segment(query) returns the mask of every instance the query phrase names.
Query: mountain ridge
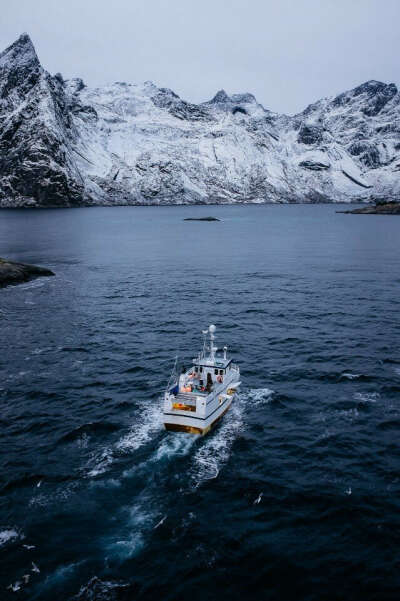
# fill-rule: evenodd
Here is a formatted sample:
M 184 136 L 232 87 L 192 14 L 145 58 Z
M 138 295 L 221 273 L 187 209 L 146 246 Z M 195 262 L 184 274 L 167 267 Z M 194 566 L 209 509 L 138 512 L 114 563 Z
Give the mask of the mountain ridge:
M 28 34 L 23 34 L 0 54 L 0 207 L 25 207 L 136 204 L 168 204 L 258 202 L 349 202 L 387 199 L 400 201 L 400 96 L 395 84 L 371 80 L 341 94 L 319 100 L 292 116 L 272 112 L 262 106 L 251 93 L 229 95 L 221 89 L 208 101 L 198 104 L 185 101 L 169 88 L 160 88 L 151 82 L 136 84 L 118 83 L 90 89 L 79 77 L 64 81 L 61 74 L 51 75 L 43 69 Z

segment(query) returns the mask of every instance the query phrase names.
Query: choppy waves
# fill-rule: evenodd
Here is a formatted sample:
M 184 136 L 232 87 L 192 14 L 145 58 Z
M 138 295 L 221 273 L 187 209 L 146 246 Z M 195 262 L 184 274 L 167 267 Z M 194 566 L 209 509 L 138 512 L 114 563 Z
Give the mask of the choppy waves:
M 214 239 L 200 223 L 187 238 L 186 208 L 113 208 L 31 214 L 33 221 L 13 211 L 2 243 L 5 248 L 10 231 L 19 232 L 18 247 L 26 259 L 26 246 L 57 273 L 57 277 L 3 290 L 0 312 L 4 332 L 0 362 L 1 445 L 0 496 L 0 596 L 38 601 L 165 599 L 289 599 L 319 601 L 323 590 L 334 599 L 394 600 L 398 597 L 397 557 L 399 524 L 400 330 L 398 326 L 398 225 L 393 221 L 359 220 L 335 213 L 334 206 L 305 206 L 213 207 L 223 216 Z M 159 396 L 177 353 L 188 362 L 201 345 L 198 334 L 211 320 L 217 324 L 217 346 L 226 343 L 241 368 L 243 389 L 217 427 L 204 437 L 166 433 L 163 428 Z

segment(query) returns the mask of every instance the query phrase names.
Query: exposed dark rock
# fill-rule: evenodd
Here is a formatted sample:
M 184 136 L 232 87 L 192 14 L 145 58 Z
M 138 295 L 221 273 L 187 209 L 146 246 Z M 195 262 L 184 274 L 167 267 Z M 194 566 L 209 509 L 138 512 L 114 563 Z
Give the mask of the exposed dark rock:
M 307 169 L 315 171 L 322 171 L 326 170 L 330 168 L 330 165 L 328 164 L 316 161 L 315 161 L 310 160 L 300 161 L 299 166 L 300 166 Z
M 400 202 L 394 202 L 390 201 L 388 202 L 382 201 L 377 203 L 374 205 L 369 205 L 365 207 L 355 209 L 346 211 L 337 211 L 338 213 L 355 214 L 365 214 L 388 215 L 400 215 Z
M 354 90 L 354 96 L 357 96 L 361 94 L 366 94 L 368 97 L 367 105 L 362 109 L 363 113 L 368 116 L 376 116 L 383 108 L 397 93 L 397 88 L 394 83 L 388 84 L 372 80 L 363 84 Z
M 184 221 L 205 221 L 209 222 L 216 221 L 220 221 L 220 219 L 210 216 L 206 217 L 193 217 L 185 218 Z
M 240 113 L 246 115 L 247 115 L 247 111 L 243 108 L 239 106 L 235 106 L 232 111 L 233 114 Z
M 225 91 L 226 90 L 222 90 L 218 91 L 210 102 L 213 103 L 223 103 L 229 101 L 230 99 L 228 95 Z
M 247 93 L 242 93 L 240 94 L 233 94 L 230 98 L 230 100 L 234 103 L 240 104 L 255 103 L 257 102 L 256 99 L 253 94 Z
M 167 88 L 160 88 L 156 94 L 152 98 L 153 103 L 159 108 L 165 108 L 174 116 L 182 120 L 199 121 L 203 121 L 212 120 L 212 119 L 208 112 L 200 106 L 183 101 L 171 90 Z
M 365 140 L 360 140 L 353 143 L 349 146 L 348 151 L 354 156 L 358 156 L 360 161 L 366 166 L 370 168 L 378 168 L 381 164 L 379 152 L 375 145 Z
M 298 134 L 298 142 L 309 145 L 318 143 L 322 142 L 323 136 L 323 132 L 322 127 L 314 125 L 302 124 L 302 125 Z
M 51 78 L 41 67 L 29 36 L 24 34 L 0 55 L 0 146 L 0 200 L 14 197 L 16 206 L 30 205 L 34 202 L 41 206 L 65 206 L 78 203 L 83 200 L 83 187 L 76 168 L 68 152 L 70 144 L 69 139 L 72 126 L 62 83 L 58 78 Z
M 0 258 L 0 288 L 8 285 L 22 283 L 41 276 L 54 276 L 55 274 L 49 269 L 28 264 L 24 264 L 10 261 Z
M 356 178 L 343 169 L 342 168 L 342 173 L 350 180 L 354 183 L 361 187 L 366 188 L 370 188 L 373 187 L 361 181 Z

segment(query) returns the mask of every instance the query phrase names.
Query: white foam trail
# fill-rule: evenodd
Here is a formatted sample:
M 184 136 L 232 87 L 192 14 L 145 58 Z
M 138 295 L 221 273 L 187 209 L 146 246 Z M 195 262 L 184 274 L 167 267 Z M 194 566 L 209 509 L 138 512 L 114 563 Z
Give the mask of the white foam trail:
M 267 388 L 262 388 L 260 389 L 250 389 L 247 395 L 249 398 L 248 400 L 252 402 L 252 404 L 256 406 L 260 404 L 269 403 L 275 391 L 271 389 Z
M 108 546 L 112 553 L 122 560 L 125 560 L 134 556 L 142 549 L 145 543 L 145 535 L 152 530 L 156 515 L 153 511 L 149 510 L 150 501 L 147 497 L 139 501 L 130 508 L 129 527 L 129 531 L 126 535 L 111 542 Z
M 361 377 L 361 374 L 346 373 L 342 373 L 344 374 L 341 374 L 341 378 L 345 378 L 350 380 L 357 379 Z
M 44 348 L 36 348 L 30 352 L 32 353 L 30 354 L 38 355 L 52 351 L 52 348 L 50 347 L 46 347 Z
M 162 461 L 167 461 L 176 456 L 183 456 L 187 455 L 198 437 L 190 434 L 178 434 L 174 435 L 167 435 L 161 442 L 156 451 L 143 462 L 128 469 L 123 472 L 123 477 L 128 478 L 137 472 L 138 469 L 149 469 L 150 464 Z
M 204 482 L 218 477 L 222 465 L 226 463 L 229 458 L 233 443 L 243 423 L 243 414 L 245 401 L 247 400 L 247 395 L 243 394 L 239 394 L 233 402 L 232 406 L 228 412 L 224 417 L 222 423 L 215 432 L 209 433 L 193 457 L 191 480 L 196 489 Z
M 13 528 L 9 528 L 4 530 L 0 531 L 0 547 L 4 545 L 9 542 L 12 542 L 16 540 L 21 537 L 23 538 L 25 537 L 21 536 L 19 532 Z
M 150 461 L 158 461 L 170 458 L 177 455 L 183 456 L 187 455 L 198 437 L 191 434 L 182 434 L 168 435 L 163 439 L 157 450 L 150 459 Z
M 354 395 L 354 399 L 361 402 L 366 403 L 375 403 L 380 397 L 379 393 L 375 392 L 371 392 L 373 393 L 355 393 Z
M 102 474 L 107 471 L 110 466 L 113 462 L 113 454 L 112 449 L 108 448 L 104 448 L 99 456 L 92 456 L 89 461 L 86 467 L 90 469 L 87 474 L 88 477 L 95 477 Z M 92 466 L 89 464 L 95 464 Z
M 162 411 L 160 403 L 150 402 L 142 412 L 140 418 L 132 427 L 129 433 L 120 439 L 116 446 L 118 450 L 126 453 L 130 453 L 136 450 L 148 442 L 157 431 L 161 430 L 162 426 Z
M 48 494 L 43 493 L 39 493 L 32 497 L 29 502 L 29 506 L 34 507 L 44 507 L 56 503 L 59 505 L 67 501 L 70 497 L 75 491 L 78 486 L 78 482 L 72 482 L 65 485 Z
M 346 410 L 342 410 L 338 412 L 338 415 L 342 416 L 342 417 L 350 419 L 350 420 L 355 419 L 359 417 L 359 412 L 357 408 L 353 408 Z
M 46 280 L 41 278 L 37 278 L 39 279 L 35 279 L 28 282 L 26 282 L 19 286 L 19 289 L 24 290 L 28 290 L 32 289 L 41 288 L 47 283 L 48 283 L 48 279 L 46 277 Z
M 112 447 L 105 448 L 98 454 L 92 455 L 86 465 L 85 469 L 87 477 L 96 477 L 106 472 L 113 463 L 116 457 L 116 451 L 120 453 L 130 454 L 146 444 L 153 438 L 155 433 L 159 432 L 162 428 L 162 410 L 159 402 L 150 401 L 144 408 L 139 415 L 134 417 L 135 421 L 129 433 L 125 435 Z

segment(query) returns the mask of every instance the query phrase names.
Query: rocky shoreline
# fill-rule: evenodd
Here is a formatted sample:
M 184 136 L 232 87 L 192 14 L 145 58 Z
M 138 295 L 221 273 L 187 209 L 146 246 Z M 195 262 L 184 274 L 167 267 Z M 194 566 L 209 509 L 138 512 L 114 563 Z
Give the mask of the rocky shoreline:
M 400 202 L 387 202 L 385 203 L 377 203 L 374 205 L 368 205 L 365 207 L 344 211 L 337 211 L 337 213 L 354 214 L 364 214 L 387 215 L 400 215 Z
M 10 285 L 22 283 L 29 281 L 38 277 L 47 276 L 54 276 L 55 274 L 49 269 L 29 264 L 19 263 L 0 258 L 0 288 Z

